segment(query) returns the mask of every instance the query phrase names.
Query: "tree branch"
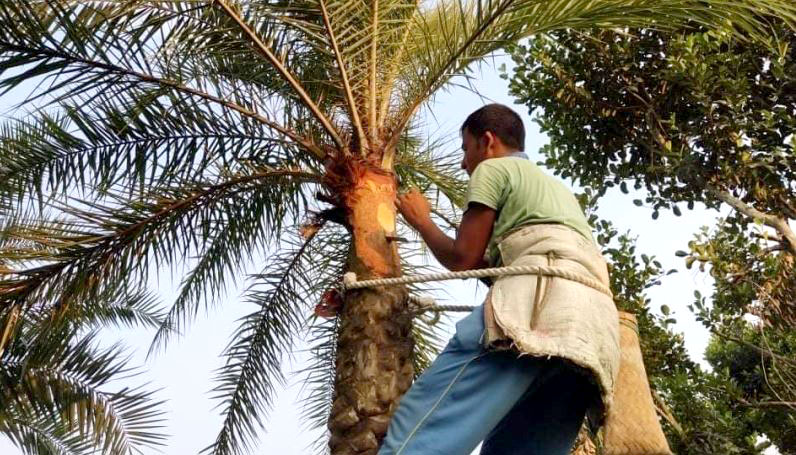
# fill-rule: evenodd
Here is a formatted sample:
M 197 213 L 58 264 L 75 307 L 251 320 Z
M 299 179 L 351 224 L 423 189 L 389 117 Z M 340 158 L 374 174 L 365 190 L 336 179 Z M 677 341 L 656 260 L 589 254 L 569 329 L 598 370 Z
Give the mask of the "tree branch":
M 657 393 L 656 391 L 652 390 L 652 396 L 656 405 L 656 409 L 661 416 L 672 426 L 681 438 L 685 438 L 685 432 L 681 425 L 677 421 L 668 405 L 665 402 Z
M 766 214 L 745 203 L 727 192 L 719 189 L 708 183 L 704 183 L 704 186 L 708 192 L 718 199 L 726 203 L 739 212 L 753 219 L 761 221 L 764 224 L 774 229 L 778 232 L 786 239 L 788 248 L 792 254 L 796 254 L 796 235 L 790 227 L 786 220 L 772 215 Z
M 751 402 L 739 397 L 737 401 L 740 401 L 742 406 L 747 407 L 759 408 L 772 407 L 784 407 L 796 412 L 796 402 L 780 401 L 771 401 Z
M 730 341 L 749 347 L 763 356 L 769 357 L 779 361 L 781 361 L 791 366 L 796 367 L 796 361 L 793 360 L 775 353 L 773 351 L 762 348 L 759 346 L 744 340 L 732 336 L 715 329 L 710 329 L 710 332 L 726 340 Z

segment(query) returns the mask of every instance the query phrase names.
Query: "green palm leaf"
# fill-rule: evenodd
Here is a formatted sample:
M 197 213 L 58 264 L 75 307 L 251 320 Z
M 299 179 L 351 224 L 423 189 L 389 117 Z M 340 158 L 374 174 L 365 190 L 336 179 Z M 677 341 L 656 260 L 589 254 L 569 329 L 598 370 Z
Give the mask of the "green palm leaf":
M 273 135 L 271 130 L 259 123 L 232 113 L 235 119 L 232 123 L 205 102 L 188 103 L 178 98 L 161 97 L 161 91 L 129 90 L 111 100 L 95 99 L 78 106 L 64 106 L 63 114 L 52 116 L 44 113 L 34 121 L 18 121 L 6 124 L 0 132 L 0 198 L 19 205 L 25 197 L 38 196 L 32 202 L 58 197 L 71 191 L 93 191 L 100 195 L 114 189 L 141 192 L 150 187 L 167 185 L 198 178 L 212 171 L 214 166 L 228 166 L 237 161 L 274 162 L 281 159 L 300 165 L 308 161 L 306 156 L 296 152 L 293 146 Z
M 301 208 L 307 205 L 306 194 L 300 185 L 260 185 L 243 198 L 236 198 L 218 206 L 214 215 L 219 221 L 215 229 L 208 229 L 196 264 L 183 280 L 179 294 L 154 338 L 149 353 L 166 344 L 170 335 L 183 329 L 189 320 L 197 314 L 199 306 L 203 303 L 206 309 L 222 296 L 226 287 L 226 278 L 240 274 L 258 251 L 263 254 L 272 241 L 278 241 L 283 231 L 283 222 L 286 218 L 297 217 Z
M 302 394 L 301 417 L 307 429 L 326 428 L 332 404 L 337 354 L 337 338 L 339 331 L 339 318 L 323 319 L 313 315 L 307 324 L 305 341 L 310 359 L 306 365 L 295 373 L 302 383 Z M 315 277 L 315 290 L 311 302 L 317 301 L 319 292 L 339 286 L 340 278 L 344 272 L 350 248 L 350 235 L 342 229 L 326 228 L 315 242 L 310 245 L 312 255 L 320 260 L 318 269 L 319 275 Z M 319 453 L 328 453 L 327 438 L 329 433 L 325 431 L 305 449 Z
M 60 331 L 44 336 L 30 337 L 28 332 L 21 335 L 0 360 L 0 381 L 4 385 L 0 400 L 0 428 L 18 447 L 29 453 L 75 454 L 101 453 L 106 454 L 134 454 L 146 447 L 157 447 L 163 443 L 164 435 L 159 432 L 162 414 L 159 408 L 162 403 L 155 401 L 151 392 L 125 388 L 115 392 L 105 392 L 101 388 L 122 375 L 130 373 L 119 347 L 113 347 L 101 350 L 94 347 L 95 335 L 76 337 L 73 331 Z
M 320 435 L 304 449 L 319 454 L 328 454 L 328 432 L 326 428 L 329 419 L 333 399 L 337 346 L 337 337 L 339 330 L 339 322 L 337 318 L 327 320 L 315 318 L 310 325 L 308 338 L 307 342 L 309 346 L 307 350 L 310 356 L 309 364 L 296 373 L 301 378 L 302 384 L 301 415 L 305 428 L 309 430 L 325 429 Z
M 22 220 L 4 229 L 4 236 L 48 248 L 40 254 L 23 256 L 5 250 L 2 256 L 10 261 L 27 260 L 45 262 L 45 265 L 16 271 L 14 277 L 0 280 L 0 294 L 5 301 L 45 302 L 57 299 L 63 305 L 67 297 L 76 301 L 96 299 L 103 289 L 113 288 L 136 277 L 145 277 L 152 260 L 156 265 L 174 262 L 176 253 L 198 248 L 209 234 L 205 231 L 193 229 L 194 226 L 213 226 L 225 220 L 216 217 L 219 205 L 231 204 L 251 193 L 275 191 L 262 183 L 271 180 L 283 190 L 306 180 L 316 180 L 315 174 L 294 169 L 273 169 L 267 166 L 245 168 L 217 178 L 217 182 L 196 182 L 180 187 L 157 189 L 142 199 L 128 202 L 121 196 L 115 196 L 121 207 L 83 201 L 85 208 L 62 206 L 60 211 L 74 220 L 66 223 Z
M 204 451 L 218 455 L 244 453 L 251 449 L 256 439 L 256 430 L 261 425 L 274 397 L 275 387 L 284 381 L 284 374 L 281 370 L 282 361 L 288 357 L 304 328 L 307 315 L 311 310 L 311 302 L 318 302 L 324 283 L 329 281 L 327 272 L 340 269 L 339 261 L 334 267 L 336 255 L 327 256 L 330 248 L 312 248 L 313 241 L 328 246 L 334 244 L 341 245 L 339 234 L 327 233 L 322 230 L 306 238 L 285 238 L 286 248 L 273 256 L 263 272 L 252 277 L 255 281 L 246 294 L 248 301 L 256 306 L 257 310 L 244 317 L 225 353 L 228 362 L 218 372 L 218 385 L 214 390 L 223 403 L 224 423 L 216 441 Z

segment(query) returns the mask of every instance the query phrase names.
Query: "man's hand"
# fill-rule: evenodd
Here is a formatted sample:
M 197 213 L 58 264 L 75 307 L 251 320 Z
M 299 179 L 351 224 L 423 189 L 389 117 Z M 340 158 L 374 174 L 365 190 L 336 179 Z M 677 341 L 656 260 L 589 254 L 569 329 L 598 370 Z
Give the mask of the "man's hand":
M 430 216 L 431 208 L 429 202 L 418 190 L 414 189 L 407 193 L 398 196 L 396 206 L 407 222 L 418 231 L 435 256 L 442 265 L 452 271 L 476 269 L 488 266 L 483 257 L 489 241 L 497 215 L 496 210 L 479 203 L 471 203 L 463 215 L 462 220 L 455 239 L 448 237 L 432 220 Z
M 413 227 L 418 230 L 432 221 L 430 215 L 431 209 L 430 204 L 424 196 L 416 189 L 414 188 L 409 192 L 398 196 L 396 205 L 399 211 L 407 222 Z

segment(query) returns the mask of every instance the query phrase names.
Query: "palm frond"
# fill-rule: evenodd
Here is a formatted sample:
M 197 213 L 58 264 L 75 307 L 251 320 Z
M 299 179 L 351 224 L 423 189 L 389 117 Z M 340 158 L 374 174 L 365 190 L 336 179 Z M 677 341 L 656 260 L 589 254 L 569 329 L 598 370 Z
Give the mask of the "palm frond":
M 0 80 L 0 95 L 13 89 L 26 80 L 40 80 L 39 88 L 25 102 L 60 103 L 70 98 L 109 96 L 134 87 L 156 88 L 169 93 L 190 97 L 236 113 L 264 125 L 320 157 L 324 156 L 324 151 L 296 135 L 279 120 L 268 118 L 252 107 L 233 101 L 241 96 L 238 88 L 219 75 L 190 74 L 190 69 L 168 66 L 182 60 L 169 58 L 169 46 L 173 44 L 168 38 L 182 36 L 175 29 L 193 28 L 195 36 L 206 24 L 208 11 L 178 2 L 169 2 L 169 8 L 160 7 L 154 2 L 124 2 L 119 4 L 94 2 L 74 2 L 63 0 L 45 0 L 37 3 L 25 2 L 4 3 L 0 8 L 0 23 L 7 32 L 0 40 L 0 72 L 19 70 L 14 74 Z
M 308 340 L 310 357 L 309 365 L 297 372 L 302 377 L 302 392 L 301 417 L 305 427 L 309 430 L 323 429 L 322 433 L 304 449 L 322 455 L 328 454 L 328 430 L 326 429 L 331 412 L 335 381 L 337 342 L 339 323 L 337 318 L 327 320 L 316 319 L 310 327 Z
M 349 115 L 353 126 L 357 134 L 359 143 L 363 144 L 365 149 L 369 148 L 368 142 L 372 138 L 366 137 L 360 117 L 359 105 L 355 99 L 355 94 L 352 88 L 348 73 L 347 66 L 342 53 L 333 27 L 331 23 L 332 17 L 328 9 L 324 0 L 319 0 L 319 3 L 322 15 L 331 46 L 335 56 L 340 74 L 340 78 L 344 94 L 346 98 Z
M 389 94 L 397 68 L 386 68 L 382 63 L 383 56 L 401 51 L 407 28 L 418 7 L 418 2 L 405 0 L 381 0 L 373 2 L 358 0 L 311 0 L 299 2 L 274 2 L 246 5 L 252 23 L 280 31 L 280 38 L 288 36 L 305 48 L 329 58 L 323 62 L 328 69 L 325 82 L 327 86 L 334 87 L 335 108 L 346 111 L 349 128 L 363 149 L 373 149 L 383 145 L 378 133 L 382 125 L 380 118 L 385 94 Z M 305 78 L 304 83 L 310 82 Z
M 165 436 L 158 431 L 162 419 L 161 402 L 155 401 L 153 393 L 137 389 L 122 389 L 116 392 L 105 392 L 100 389 L 121 375 L 130 373 L 119 347 L 115 346 L 102 350 L 95 348 L 95 335 L 76 338 L 74 331 L 60 331 L 47 337 L 32 338 L 24 334 L 17 339 L 0 361 L 0 380 L 4 385 L 0 398 L 0 427 L 16 445 L 26 451 L 41 450 L 45 453 L 71 453 L 134 454 L 146 447 L 156 447 L 162 444 Z
M 317 302 L 323 289 L 318 286 L 330 269 L 328 250 L 320 249 L 322 255 L 312 254 L 316 250 L 310 246 L 316 240 L 323 245 L 340 236 L 325 233 L 325 228 L 306 238 L 284 238 L 288 248 L 272 256 L 263 273 L 252 276 L 256 280 L 247 293 L 247 299 L 259 309 L 244 317 L 225 353 L 227 364 L 217 372 L 219 385 L 213 390 L 223 402 L 224 424 L 214 443 L 206 448 L 205 452 L 219 455 L 244 453 L 252 448 L 255 442 L 257 428 L 261 426 L 274 397 L 275 387 L 285 380 L 281 367 L 282 361 L 290 355 L 311 310 L 311 302 Z
M 53 422 L 48 418 L 10 418 L 4 415 L 4 419 L 0 426 L 0 430 L 24 455 L 88 455 L 91 450 L 91 444 L 79 435 L 67 433 L 58 423 Z
M 7 347 L 22 333 L 32 344 L 50 338 L 52 333 L 68 332 L 78 330 L 91 331 L 107 328 L 135 327 L 156 328 L 162 326 L 164 318 L 158 300 L 151 292 L 144 290 L 134 290 L 120 287 L 115 289 L 109 287 L 94 301 L 76 301 L 69 305 L 64 305 L 53 308 L 43 307 L 24 308 L 20 302 L 4 307 L 0 312 L 0 329 L 3 335 L 0 351 L 0 358 Z
M 296 185 L 317 179 L 315 174 L 295 169 L 276 169 L 266 166 L 252 166 L 219 176 L 215 182 L 196 182 L 172 188 L 161 188 L 154 190 L 142 199 L 130 201 L 116 194 L 118 207 L 105 204 L 83 202 L 87 208 L 61 207 L 62 213 L 71 217 L 69 222 L 53 222 L 38 220 L 21 220 L 4 230 L 4 236 L 39 245 L 47 249 L 28 251 L 22 254 L 6 249 L 0 251 L 0 256 L 6 263 L 25 262 L 42 264 L 31 268 L 18 268 L 0 278 L 0 296 L 3 302 L 23 302 L 26 306 L 35 303 L 43 306 L 64 307 L 73 302 L 92 302 L 102 298 L 104 291 L 117 288 L 145 276 L 152 260 L 156 266 L 178 263 L 185 251 L 197 251 L 215 227 L 225 222 L 222 208 L 246 199 L 249 194 L 269 194 L 278 199 L 271 199 L 276 212 L 266 211 L 264 215 L 283 215 L 288 210 L 297 208 L 280 200 L 281 192 L 294 195 Z M 279 226 L 279 221 L 268 220 L 268 226 Z M 269 184 L 280 188 L 269 188 Z
M 229 166 L 233 161 L 254 160 L 260 162 L 281 159 L 300 165 L 307 160 L 260 124 L 241 117 L 230 123 L 210 106 L 158 98 L 159 92 L 131 90 L 109 102 L 85 101 L 80 105 L 66 106 L 62 113 L 41 115 L 33 121 L 16 121 L 5 124 L 0 131 L 0 198 L 20 207 L 26 197 L 30 203 L 43 202 L 74 191 L 84 194 L 94 192 L 98 197 L 111 189 L 140 193 L 148 187 L 168 185 L 201 177 L 215 166 Z
M 418 6 L 415 1 L 399 0 L 382 0 L 374 1 L 352 0 L 320 0 L 320 7 L 329 42 L 334 51 L 340 73 L 341 85 L 350 106 L 352 122 L 356 126 L 361 115 L 369 133 L 362 142 L 373 147 L 381 145 L 376 142 L 383 139 L 377 136 L 381 124 L 379 117 L 384 93 L 390 93 L 383 88 L 391 85 L 391 79 L 394 69 L 385 67 L 380 60 L 385 56 L 401 51 L 401 41 Z M 360 134 L 365 136 L 364 129 Z
M 101 305 L 77 305 L 69 307 L 69 314 L 63 317 L 64 322 L 92 330 L 103 328 L 157 328 L 163 325 L 165 317 L 162 311 L 159 297 L 147 290 L 133 290 L 123 288 L 115 290 L 116 295 L 100 298 Z
M 425 192 L 430 191 L 436 191 L 443 194 L 452 206 L 459 209 L 463 209 L 466 187 L 466 183 L 460 169 L 460 152 L 456 150 L 443 151 L 450 146 L 444 140 L 429 141 L 424 143 L 406 133 L 404 138 L 399 145 L 394 167 L 401 187 L 406 188 L 413 186 Z
M 206 228 L 206 239 L 195 266 L 182 281 L 180 292 L 154 338 L 150 350 L 150 354 L 168 342 L 171 335 L 180 333 L 196 314 L 203 303 L 206 310 L 225 293 L 228 277 L 239 276 L 256 252 L 264 253 L 271 240 L 278 241 L 283 231 L 283 220 L 300 215 L 300 207 L 306 207 L 307 203 L 305 196 L 299 185 L 259 185 L 244 198 L 237 198 L 217 207 L 219 221 L 214 229 Z
M 217 0 L 212 3 L 219 6 L 239 27 L 244 35 L 250 39 L 258 53 L 265 56 L 267 60 L 278 72 L 281 76 L 293 89 L 296 95 L 307 108 L 323 126 L 326 131 L 332 138 L 340 149 L 345 149 L 346 145 L 341 138 L 336 128 L 326 114 L 322 112 L 310 95 L 300 82 L 285 64 L 285 60 L 276 55 L 273 48 L 264 42 L 263 38 L 250 26 L 242 15 L 236 9 L 232 7 L 224 0 Z
M 308 351 L 310 356 L 309 363 L 295 374 L 299 377 L 302 383 L 302 395 L 301 417 L 306 429 L 317 429 L 326 428 L 331 409 L 336 372 L 337 339 L 339 328 L 339 318 L 326 320 L 313 316 L 308 323 L 307 336 Z M 313 255 L 323 259 L 319 269 L 320 274 L 316 279 L 316 290 L 321 291 L 338 287 L 345 268 L 350 246 L 350 238 L 348 232 L 334 226 L 327 229 L 317 241 L 311 245 Z M 328 452 L 328 432 L 324 431 L 306 449 L 320 454 Z M 312 295 L 313 301 L 317 295 Z
M 612 0 L 604 1 L 581 0 L 444 0 L 415 17 L 406 47 L 407 51 L 398 56 L 402 59 L 394 93 L 396 110 L 392 116 L 396 125 L 391 141 L 393 145 L 399 140 L 398 136 L 420 106 L 455 76 L 466 74 L 470 65 L 524 37 L 561 29 L 611 28 L 633 26 L 638 27 L 673 28 L 694 25 L 715 29 L 735 30 L 741 37 L 767 40 L 770 34 L 766 16 L 776 16 L 796 27 L 796 5 L 786 0 L 719 0 L 711 1 L 683 0 Z

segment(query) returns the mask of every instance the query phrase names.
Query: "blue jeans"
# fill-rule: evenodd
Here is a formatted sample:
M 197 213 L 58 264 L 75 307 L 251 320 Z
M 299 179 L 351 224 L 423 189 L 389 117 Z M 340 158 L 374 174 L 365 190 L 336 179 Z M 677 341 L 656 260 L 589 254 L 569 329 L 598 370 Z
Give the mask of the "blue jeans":
M 400 402 L 392 418 L 379 455 L 469 455 L 483 439 L 481 455 L 568 455 L 584 420 L 587 406 L 598 391 L 585 376 L 565 366 L 561 360 L 520 356 L 511 351 L 486 351 L 481 342 L 484 333 L 483 306 L 456 324 L 456 332 L 444 350 L 433 363 L 415 382 Z

